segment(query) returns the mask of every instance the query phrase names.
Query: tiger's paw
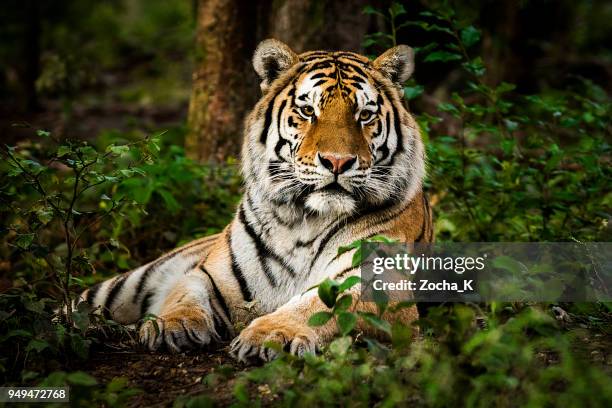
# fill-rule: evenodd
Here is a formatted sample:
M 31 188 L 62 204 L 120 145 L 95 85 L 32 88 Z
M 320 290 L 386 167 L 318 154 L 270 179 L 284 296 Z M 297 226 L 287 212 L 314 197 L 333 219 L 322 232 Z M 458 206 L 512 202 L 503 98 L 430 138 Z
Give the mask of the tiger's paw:
M 153 320 L 149 320 L 143 323 L 139 332 L 140 343 L 151 351 L 158 350 L 163 344 L 169 352 L 177 353 L 190 349 L 198 349 L 210 344 L 212 340 L 217 340 L 218 336 L 213 328 L 214 324 L 211 320 L 210 315 L 203 310 L 197 310 L 182 308 L 181 309 L 159 316 Z
M 230 355 L 239 361 L 246 362 L 250 359 L 258 358 L 264 361 L 270 361 L 278 356 L 278 351 L 272 348 L 266 346 L 266 344 L 272 342 L 280 345 L 286 351 L 294 355 L 301 357 L 306 353 L 315 353 L 319 346 L 319 338 L 312 328 L 302 323 L 287 322 L 279 321 L 278 316 L 267 315 L 256 319 L 239 334 L 230 344 Z

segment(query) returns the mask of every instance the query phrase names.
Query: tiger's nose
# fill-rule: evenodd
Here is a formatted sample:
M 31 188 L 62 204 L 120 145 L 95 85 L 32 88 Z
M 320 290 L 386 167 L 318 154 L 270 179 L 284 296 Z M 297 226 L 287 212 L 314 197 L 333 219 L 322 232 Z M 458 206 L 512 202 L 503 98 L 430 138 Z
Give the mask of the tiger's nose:
M 357 159 L 357 155 L 345 155 L 325 154 L 318 153 L 321 164 L 335 175 L 338 175 L 350 169 Z

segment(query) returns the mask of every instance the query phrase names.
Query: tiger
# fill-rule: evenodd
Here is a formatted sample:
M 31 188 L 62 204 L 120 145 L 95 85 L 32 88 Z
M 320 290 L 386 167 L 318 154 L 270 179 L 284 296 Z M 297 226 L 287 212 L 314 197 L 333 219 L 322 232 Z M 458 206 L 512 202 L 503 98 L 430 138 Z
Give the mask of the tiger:
M 406 45 L 395 46 L 373 60 L 357 53 L 338 51 L 313 51 L 297 54 L 288 45 L 269 38 L 258 45 L 253 56 L 253 67 L 260 78 L 261 98 L 245 119 L 241 161 L 244 192 L 233 220 L 221 233 L 196 240 L 170 252 L 151 262 L 86 289 L 79 297 L 108 318 L 125 325 L 141 322 L 138 333 L 140 344 L 150 351 L 163 350 L 175 353 L 224 344 L 232 357 L 243 362 L 258 359 L 269 361 L 278 356 L 281 350 L 297 356 L 318 352 L 338 334 L 338 327 L 331 321 L 319 327 L 309 326 L 308 319 L 317 312 L 329 310 L 318 296 L 316 286 L 327 278 L 340 281 L 350 276 L 360 276 L 360 269 L 352 264 L 353 250 L 340 253 L 337 249 L 359 240 L 381 235 L 407 242 L 429 242 L 433 240 L 432 211 L 423 188 L 426 163 L 425 150 L 418 125 L 406 108 L 402 84 L 411 77 L 414 67 L 414 51 Z M 410 323 L 418 319 L 418 310 L 413 306 L 390 313 L 385 318 Z M 376 306 L 353 295 L 355 311 L 374 311 Z M 347 293 L 358 295 L 361 287 L 357 283 Z M 269 347 L 272 342 L 283 347 Z

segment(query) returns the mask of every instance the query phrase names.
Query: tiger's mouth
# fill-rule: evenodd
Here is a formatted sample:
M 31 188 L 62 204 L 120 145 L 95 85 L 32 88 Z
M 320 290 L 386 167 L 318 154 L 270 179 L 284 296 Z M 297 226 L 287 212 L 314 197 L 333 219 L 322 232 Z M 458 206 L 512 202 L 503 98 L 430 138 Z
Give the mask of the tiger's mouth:
M 352 213 L 358 206 L 360 201 L 356 195 L 345 187 L 336 179 L 321 187 L 317 188 L 311 188 L 304 200 L 305 207 L 321 215 L 329 214 L 336 215 Z
M 326 192 L 337 194 L 352 195 L 351 192 L 344 187 L 336 180 L 315 191 L 319 191 Z

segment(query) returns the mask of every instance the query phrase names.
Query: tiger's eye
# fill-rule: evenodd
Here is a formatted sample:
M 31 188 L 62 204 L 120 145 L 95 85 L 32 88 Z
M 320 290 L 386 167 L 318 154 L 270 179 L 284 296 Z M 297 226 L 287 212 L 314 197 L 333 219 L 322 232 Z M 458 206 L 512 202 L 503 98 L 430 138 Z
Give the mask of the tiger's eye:
M 309 105 L 306 105 L 300 108 L 303 115 L 308 117 L 314 115 L 315 112 L 313 107 Z
M 361 111 L 359 115 L 359 119 L 362 121 L 366 121 L 371 118 L 373 114 L 371 111 L 364 110 L 362 111 Z

